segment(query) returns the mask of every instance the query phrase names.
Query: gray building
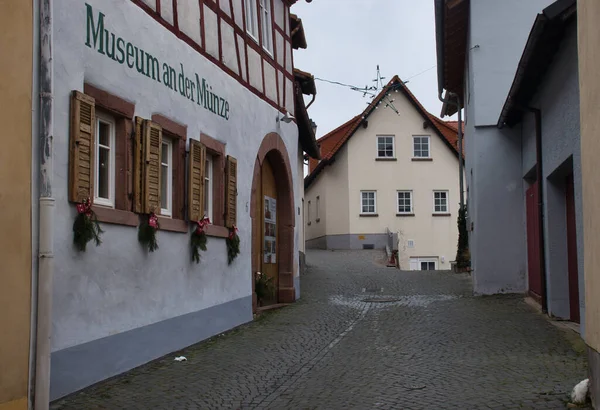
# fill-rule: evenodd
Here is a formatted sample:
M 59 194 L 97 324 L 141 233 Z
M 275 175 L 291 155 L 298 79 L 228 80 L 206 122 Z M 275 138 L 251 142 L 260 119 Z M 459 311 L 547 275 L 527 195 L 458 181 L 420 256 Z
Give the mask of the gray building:
M 436 19 L 439 93 L 446 101 L 441 115 L 452 115 L 457 111 L 452 102 L 458 100 L 465 116 L 466 171 L 468 196 L 468 221 L 474 292 L 480 294 L 527 292 L 552 315 L 577 321 L 583 313 L 583 292 L 580 285 L 583 273 L 580 151 L 575 1 L 529 1 L 477 2 L 436 0 Z

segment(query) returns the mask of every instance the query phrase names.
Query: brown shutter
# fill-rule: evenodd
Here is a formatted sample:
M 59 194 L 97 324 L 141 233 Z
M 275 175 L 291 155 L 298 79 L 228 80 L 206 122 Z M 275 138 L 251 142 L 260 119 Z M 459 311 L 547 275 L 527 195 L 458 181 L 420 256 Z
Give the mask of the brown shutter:
M 144 120 L 144 138 L 143 149 L 144 153 L 143 196 L 143 205 L 144 213 L 149 213 L 153 212 L 158 214 L 160 210 L 161 174 L 162 133 L 161 126 L 149 120 Z
M 205 172 L 206 150 L 205 146 L 198 141 L 191 139 L 190 142 L 190 146 L 188 184 L 188 217 L 190 221 L 198 221 L 204 217 L 204 194 Z
M 133 147 L 133 196 L 134 194 L 133 203 L 133 210 L 137 213 L 143 213 L 144 209 L 143 208 L 144 165 L 143 154 L 144 153 L 143 146 L 143 124 L 144 120 L 140 117 L 135 116 L 135 129 Z
M 94 194 L 94 187 L 95 127 L 95 99 L 92 97 L 77 91 L 73 91 L 71 99 L 71 118 L 70 139 L 69 148 L 70 152 L 69 183 L 69 200 L 75 202 L 81 202 L 88 198 L 93 198 Z
M 226 167 L 225 199 L 225 225 L 230 228 L 237 225 L 237 160 L 231 156 L 227 156 Z

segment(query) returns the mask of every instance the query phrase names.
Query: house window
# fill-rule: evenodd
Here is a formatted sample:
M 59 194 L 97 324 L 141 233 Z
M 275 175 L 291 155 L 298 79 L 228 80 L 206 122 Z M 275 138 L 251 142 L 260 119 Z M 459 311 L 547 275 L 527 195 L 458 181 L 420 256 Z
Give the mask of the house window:
M 423 271 L 430 271 L 437 270 L 437 257 L 426 258 L 410 257 L 410 270 L 416 271 L 420 270 Z
M 430 153 L 429 136 L 413 136 L 413 157 L 418 158 L 430 158 Z
M 173 144 L 171 140 L 163 137 L 162 143 L 161 162 L 161 215 L 171 217 L 172 215 L 173 171 L 173 154 L 172 156 L 173 148 L 172 150 Z
M 262 29 L 262 47 L 272 55 L 273 49 L 272 23 L 271 19 L 270 0 L 260 0 L 260 13 Z
M 433 261 L 420 261 L 420 270 L 424 271 L 431 270 L 436 270 L 436 263 Z
M 361 191 L 361 214 L 376 214 L 376 191 Z
M 95 181 L 94 203 L 107 206 L 114 207 L 115 203 L 114 199 L 115 195 L 115 122 L 113 118 L 98 112 L 96 114 L 96 129 L 97 141 L 95 153 L 95 166 L 94 183 Z
M 213 219 L 213 199 L 214 201 L 213 192 L 213 159 L 211 155 L 207 154 L 205 162 L 205 170 L 204 193 L 205 202 L 204 205 L 204 215 L 212 221 Z
M 320 220 L 319 212 L 320 204 L 320 198 L 318 195 L 316 198 L 316 222 L 319 222 Z
M 448 191 L 434 191 L 434 213 L 448 213 Z
M 377 158 L 394 158 L 394 136 L 377 136 Z
M 397 191 L 397 214 L 408 214 L 412 213 L 412 191 Z
M 248 34 L 250 34 L 256 41 L 258 38 L 258 26 L 257 17 L 256 0 L 245 0 L 245 8 L 246 26 L 246 30 Z
M 311 201 L 308 201 L 307 210 L 307 215 L 308 219 L 307 220 L 309 225 L 311 222 Z

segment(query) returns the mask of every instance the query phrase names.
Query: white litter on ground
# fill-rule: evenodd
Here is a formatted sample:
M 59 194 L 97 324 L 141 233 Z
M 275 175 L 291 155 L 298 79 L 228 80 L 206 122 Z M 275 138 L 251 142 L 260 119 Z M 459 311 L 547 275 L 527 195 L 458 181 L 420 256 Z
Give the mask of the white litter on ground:
M 589 391 L 589 379 L 585 379 L 576 385 L 573 390 L 571 394 L 571 399 L 572 403 L 577 404 L 585 404 L 587 400 Z
M 178 356 L 180 357 L 176 357 L 174 360 L 179 362 L 183 361 L 187 361 L 187 358 L 184 356 Z

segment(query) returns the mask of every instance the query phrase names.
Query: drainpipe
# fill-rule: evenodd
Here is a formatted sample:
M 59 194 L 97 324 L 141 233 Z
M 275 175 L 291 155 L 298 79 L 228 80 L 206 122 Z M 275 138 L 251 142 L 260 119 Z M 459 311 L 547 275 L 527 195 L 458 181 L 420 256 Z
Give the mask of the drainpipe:
M 40 97 L 39 144 L 39 239 L 37 282 L 37 317 L 35 317 L 37 333 L 36 339 L 35 392 L 33 400 L 35 410 L 45 410 L 49 409 L 50 393 L 50 347 L 52 312 L 52 281 L 54 264 L 53 227 L 53 220 L 55 200 L 52 196 L 53 168 L 53 97 L 52 6 L 52 0 L 40 0 L 40 40 L 39 93 Z
M 545 252 L 544 220 L 543 179 L 542 146 L 542 134 L 541 111 L 540 109 L 528 107 L 528 111 L 534 114 L 535 124 L 536 152 L 536 177 L 538 184 L 538 212 L 539 234 L 540 247 L 539 251 L 540 257 L 540 262 L 542 289 L 542 311 L 547 314 L 547 284 L 546 275 Z
M 462 131 L 462 116 L 461 107 L 459 101 L 459 97 L 455 93 L 449 92 L 447 98 L 442 98 L 442 93 L 440 90 L 438 97 L 440 101 L 446 104 L 450 104 L 457 107 L 458 123 L 458 142 L 457 146 L 459 159 L 459 173 L 460 195 L 460 207 L 463 208 L 464 206 L 464 180 L 463 176 L 464 172 L 462 143 L 463 132 Z M 451 100 L 454 96 L 455 101 Z

